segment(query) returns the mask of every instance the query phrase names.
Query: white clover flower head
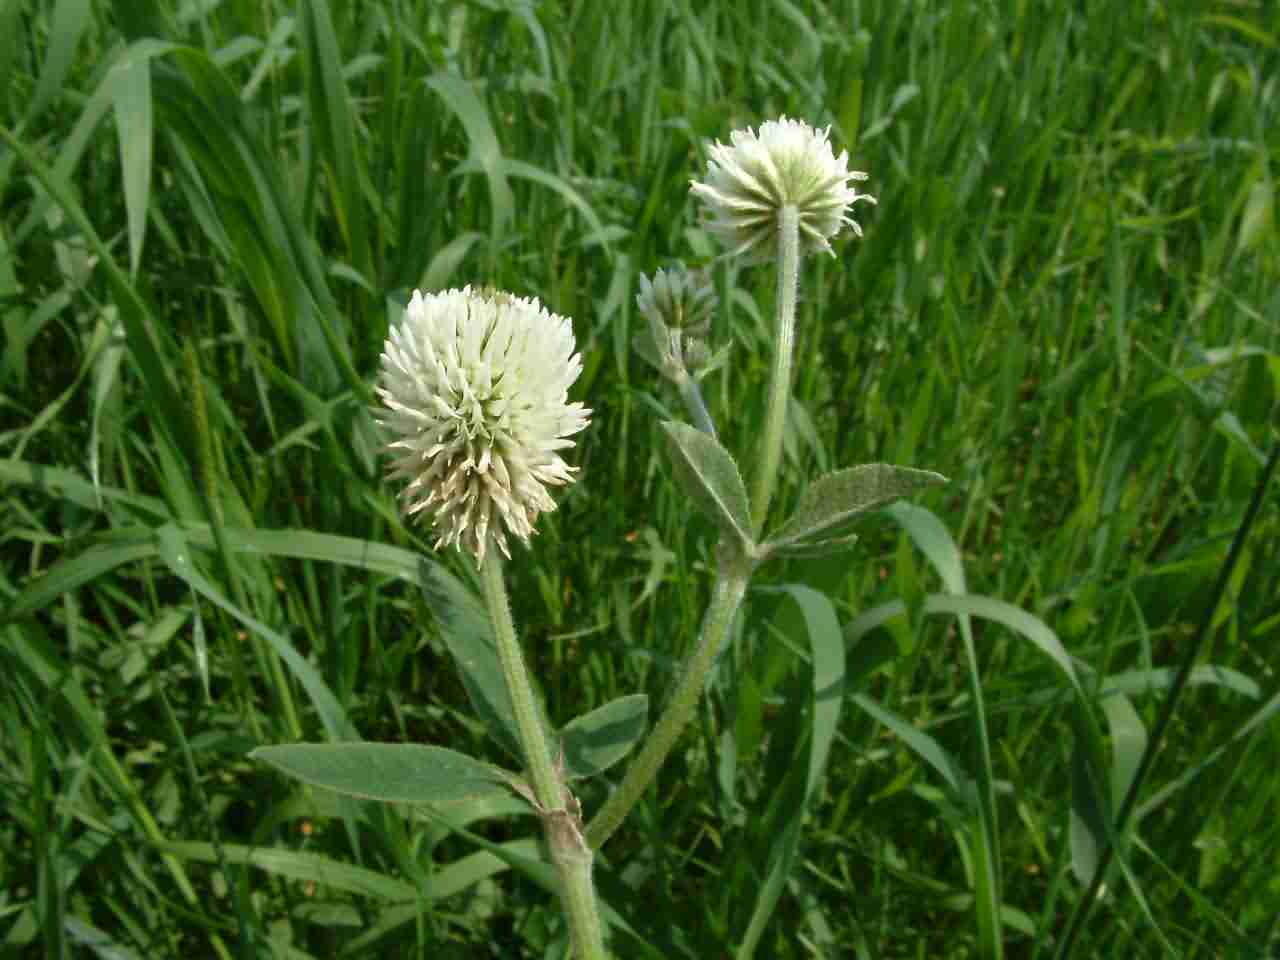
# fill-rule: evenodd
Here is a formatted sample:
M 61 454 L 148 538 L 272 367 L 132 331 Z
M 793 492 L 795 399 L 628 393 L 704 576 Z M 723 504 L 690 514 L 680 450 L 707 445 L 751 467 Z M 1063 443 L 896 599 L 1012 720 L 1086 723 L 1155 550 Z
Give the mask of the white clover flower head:
M 556 509 L 546 487 L 571 483 L 575 472 L 558 453 L 574 445 L 570 437 L 587 427 L 591 411 L 579 403 L 567 403 L 567 392 L 582 368 L 569 319 L 547 311 L 538 300 L 469 287 L 424 295 L 416 290 L 399 324 L 392 328 L 384 345 L 377 393 L 383 404 L 374 414 L 391 439 L 389 479 L 409 479 L 400 497 L 407 517 L 431 508 L 437 548 L 456 544 L 483 562 L 489 536 L 508 557 L 507 532 L 527 542 L 539 513 Z
M 816 130 L 804 122 L 783 117 L 760 125 L 758 133 L 752 129 L 732 131 L 729 146 L 718 142 L 711 148 L 705 182 L 691 181 L 691 191 L 707 205 L 706 227 L 731 249 L 731 255 L 757 262 L 771 260 L 777 253 L 778 212 L 789 204 L 798 210 L 801 254 L 825 251 L 834 255 L 829 242 L 846 224 L 860 237 L 863 231 L 849 213 L 853 204 L 863 200 L 875 202 L 874 196 L 859 193 L 851 183 L 866 180 L 869 174 L 849 170 L 847 151 L 835 157 L 828 138 L 830 128 Z

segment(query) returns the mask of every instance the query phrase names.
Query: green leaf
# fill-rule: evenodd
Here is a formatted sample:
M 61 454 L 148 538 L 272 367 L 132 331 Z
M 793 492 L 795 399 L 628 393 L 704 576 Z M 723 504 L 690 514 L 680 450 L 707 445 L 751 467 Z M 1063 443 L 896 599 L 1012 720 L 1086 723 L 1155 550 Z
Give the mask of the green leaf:
M 355 127 L 350 95 L 346 83 L 339 42 L 327 0 L 308 0 L 300 5 L 303 45 L 306 54 L 308 99 L 317 145 L 333 171 L 333 188 L 329 194 L 351 254 L 352 264 L 362 276 L 367 277 L 372 269 L 365 209 L 368 200 L 362 191 L 361 159 L 364 155 Z
M 419 553 L 371 541 L 298 529 L 259 529 L 227 528 L 223 536 L 232 551 L 318 561 L 352 567 L 393 576 L 410 581 L 414 580 L 420 563 L 433 563 Z M 208 527 L 197 527 L 185 531 L 192 546 L 213 550 L 216 546 Z
M 808 769 L 805 792 L 806 799 L 811 800 L 816 796 L 823 771 L 836 736 L 844 693 L 846 659 L 844 637 L 831 600 L 811 587 L 795 584 L 788 584 L 781 587 L 796 603 L 803 616 L 812 656 L 812 684 L 813 706 Z
M 182 859 L 215 864 L 222 862 L 253 867 L 283 878 L 314 882 L 331 889 L 389 902 L 415 901 L 419 895 L 418 889 L 412 884 L 369 869 L 348 864 L 314 853 L 234 844 L 215 845 L 202 842 L 176 842 L 165 844 L 162 849 Z
M 970 615 L 959 611 L 957 619 L 964 650 L 970 714 L 977 751 L 975 777 L 977 808 L 971 819 L 970 851 L 974 868 L 973 877 L 974 906 L 978 931 L 978 954 L 997 960 L 1003 957 L 1003 942 L 1001 938 L 1002 889 L 1000 842 L 1001 834 L 995 797 L 995 780 L 984 697 Z M 886 512 L 898 522 L 939 573 L 948 594 L 964 594 L 966 590 L 963 562 L 957 545 L 940 519 L 928 510 L 907 502 L 897 502 L 886 508 Z
M 1140 717 L 1128 698 L 1121 694 L 1103 698 L 1101 705 L 1107 720 L 1112 742 L 1111 799 L 1113 809 L 1119 810 L 1137 772 L 1148 743 L 1147 731 Z
M 118 132 L 128 233 L 130 276 L 136 278 L 141 261 L 150 201 L 154 128 L 151 80 L 151 58 L 145 51 L 138 51 L 132 56 L 123 57 L 112 69 L 117 75 L 112 87 L 112 103 Z
M 904 502 L 889 505 L 885 512 L 906 531 L 913 543 L 928 559 L 940 576 L 948 593 L 957 594 L 968 593 L 960 551 L 954 540 L 940 519 L 928 509 Z
M 500 144 L 488 109 L 477 93 L 473 85 L 458 75 L 443 70 L 434 74 L 426 80 L 426 85 L 438 94 L 462 124 L 469 146 L 468 156 L 460 169 L 466 172 L 481 172 L 487 181 L 492 209 L 492 237 L 501 237 L 514 216 L 515 206 L 514 196 L 506 177 L 506 170 Z
M 440 633 L 456 664 L 471 704 L 493 738 L 513 757 L 522 757 L 513 709 L 498 656 L 488 613 L 475 595 L 437 563 L 421 558 L 418 567 L 418 582 L 425 601 L 439 623 Z
M 1280 690 L 1273 695 L 1242 725 L 1232 735 L 1228 741 L 1219 745 L 1201 760 L 1191 766 L 1158 791 L 1136 811 L 1135 821 L 1140 821 L 1163 805 L 1174 795 L 1189 786 L 1209 768 L 1229 752 L 1234 751 L 1237 758 L 1248 755 L 1237 746 L 1240 741 L 1252 741 L 1258 732 L 1265 729 L 1280 713 Z M 1219 782 L 1230 782 L 1231 773 L 1219 776 Z M 1239 768 L 1240 759 L 1236 760 L 1235 769 Z
M 45 54 L 35 90 L 27 100 L 26 122 L 33 120 L 63 92 L 65 80 L 75 64 L 78 47 L 85 31 L 92 23 L 92 4 L 87 0 L 59 0 L 54 4 Z
M 514 774 L 447 748 L 418 744 L 346 743 L 324 744 L 298 743 L 263 747 L 253 750 L 250 757 L 267 763 L 308 784 L 354 797 L 382 802 L 447 804 L 470 799 L 479 795 L 506 792 L 519 780 Z
M 661 425 L 667 434 L 677 481 L 698 508 L 716 522 L 719 527 L 745 547 L 752 544 L 750 516 L 747 493 L 737 466 L 730 454 L 710 435 L 686 424 L 670 421 Z
M 105 344 L 93 362 L 93 398 L 89 445 L 89 466 L 91 480 L 96 492 L 100 484 L 100 468 L 104 448 L 115 447 L 121 430 L 119 419 L 106 414 L 114 408 L 113 398 L 118 401 L 121 363 L 125 354 L 123 328 L 113 318 L 115 310 L 107 310 L 98 322 L 95 341 L 100 333 Z M 102 505 L 100 500 L 97 505 L 100 509 Z
M 1101 772 L 1095 768 L 1089 750 L 1080 745 L 1072 752 L 1071 773 L 1071 805 L 1069 829 L 1072 874 L 1083 888 L 1089 885 L 1100 863 L 1102 852 L 1110 830 L 1110 813 L 1103 795 Z
M 737 960 L 750 960 L 764 933 L 766 925 L 773 913 L 794 865 L 799 845 L 803 818 L 799 814 L 787 822 L 770 847 L 767 872 L 763 882 L 759 887 L 750 921 L 736 952 Z
M 878 629 L 895 616 L 905 616 L 907 606 L 901 601 L 893 601 L 864 611 L 848 623 L 844 629 L 848 650 L 846 661 L 846 689 L 851 691 L 859 688 L 865 679 L 886 666 L 898 655 L 898 646 L 889 631 L 882 631 Z
M 1118 693 L 1130 696 L 1137 696 L 1167 690 L 1172 684 L 1175 672 L 1171 667 L 1132 670 L 1111 675 L 1102 679 L 1097 694 L 1103 698 Z M 1187 679 L 1187 686 L 1211 685 L 1224 687 L 1240 695 L 1256 700 L 1261 697 L 1261 689 L 1256 681 L 1231 668 L 1212 664 L 1205 664 L 1194 667 Z
M 502 170 L 514 178 L 523 178 L 539 184 L 559 194 L 566 202 L 580 213 L 590 230 L 582 243 L 600 243 L 606 250 L 610 250 L 610 236 L 603 223 L 588 202 L 564 179 L 530 164 L 511 158 L 503 158 L 501 165 Z
M 1035 615 L 1004 601 L 982 595 L 930 594 L 925 599 L 924 610 L 925 614 L 952 614 L 959 618 L 974 616 L 999 623 L 1023 636 L 1054 662 L 1081 700 L 1086 699 L 1073 660 L 1054 631 Z
M 818 479 L 806 489 L 794 514 L 770 539 L 766 545 L 769 550 L 785 550 L 826 534 L 833 533 L 858 516 L 933 485 L 947 483 L 947 478 L 935 472 L 881 464 L 865 464 L 832 473 Z M 835 546 L 843 546 L 842 538 L 836 538 Z
M 649 321 L 644 324 L 641 331 L 633 336 L 631 343 L 636 354 L 658 371 L 663 373 L 664 367 L 664 362 L 654 341 L 655 339 Z
M 507 871 L 514 861 L 544 866 L 536 861 L 539 856 L 537 841 L 532 836 L 494 846 L 509 859 L 485 850 L 478 851 L 432 872 L 430 884 L 419 894 L 424 900 L 437 901 L 456 895 L 492 876 Z M 389 906 L 379 911 L 371 925 L 364 925 L 360 935 L 345 943 L 341 957 L 397 955 L 396 942 L 397 932 L 410 929 L 423 918 L 421 900 Z M 551 892 L 556 891 L 555 885 L 551 883 Z
M 268 643 L 302 685 L 330 736 L 335 740 L 357 740 L 358 736 L 345 711 L 316 668 L 302 656 L 287 638 L 277 633 L 229 601 L 217 587 L 202 574 L 192 560 L 185 533 L 174 525 L 165 525 L 154 532 L 158 555 L 174 574 L 180 577 L 195 591 L 220 608 Z
M 737 953 L 740 960 L 753 956 L 793 869 L 799 848 L 805 808 L 817 795 L 837 731 L 844 693 L 845 665 L 844 639 L 833 604 L 826 596 L 807 586 L 789 584 L 781 587 L 797 604 L 803 617 L 812 655 L 812 704 L 808 742 L 808 765 L 804 773 L 804 787 L 801 802 L 784 810 L 779 810 L 765 878 L 760 887 L 749 923 Z M 791 776 L 800 777 L 798 768 Z
M 862 694 L 854 694 L 850 699 L 855 704 L 893 732 L 914 752 L 941 776 L 958 801 L 968 796 L 965 785 L 969 779 L 958 762 L 930 735 L 918 729 L 914 724 Z
M 575 779 L 592 776 L 603 771 L 625 757 L 646 730 L 649 699 L 644 695 L 631 695 L 619 698 L 574 719 L 561 730 L 560 735 L 567 775 Z
M 0 623 L 17 621 L 43 608 L 62 594 L 73 591 L 124 564 L 155 555 L 157 550 L 152 531 L 142 527 L 128 527 L 104 536 L 103 540 L 69 559 L 58 562 L 41 576 L 23 586 L 0 617 Z M 69 494 L 66 499 L 75 500 Z

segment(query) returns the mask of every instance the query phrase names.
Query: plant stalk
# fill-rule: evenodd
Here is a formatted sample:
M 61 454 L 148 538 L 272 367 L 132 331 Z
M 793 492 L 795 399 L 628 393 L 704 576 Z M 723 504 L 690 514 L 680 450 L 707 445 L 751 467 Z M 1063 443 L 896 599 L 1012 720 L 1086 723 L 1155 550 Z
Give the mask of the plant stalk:
M 496 646 L 508 693 L 511 699 L 522 750 L 553 861 L 560 877 L 562 905 L 568 917 L 575 956 L 580 960 L 606 960 L 602 925 L 591 877 L 592 853 L 582 837 L 576 803 L 564 788 L 553 764 L 541 717 L 513 623 L 504 579 L 501 554 L 491 537 L 486 561 L 479 566 L 494 631 Z M 573 809 L 565 809 L 567 799 Z
M 635 759 L 631 762 L 621 783 L 587 827 L 586 838 L 591 850 L 599 849 L 624 820 L 654 778 L 683 729 L 693 715 L 705 684 L 706 678 L 743 598 L 750 575 L 750 562 L 736 553 L 731 557 L 722 557 L 719 574 L 698 645 L 688 661 L 676 691 Z
M 753 530 L 757 540 L 762 533 L 780 467 L 793 361 L 799 263 L 798 208 L 787 204 L 778 211 L 778 241 L 776 317 L 773 364 L 764 439 L 764 454 L 754 478 L 751 503 Z

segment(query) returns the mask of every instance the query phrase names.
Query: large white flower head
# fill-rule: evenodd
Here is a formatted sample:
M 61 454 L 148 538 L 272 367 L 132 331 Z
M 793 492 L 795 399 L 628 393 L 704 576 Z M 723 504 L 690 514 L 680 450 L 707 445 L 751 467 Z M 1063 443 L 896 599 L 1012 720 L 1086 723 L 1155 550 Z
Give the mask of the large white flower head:
M 377 411 L 377 420 L 392 438 L 387 449 L 394 455 L 388 477 L 410 480 L 401 494 L 406 516 L 431 508 L 438 547 L 456 544 L 482 562 L 490 535 L 508 557 L 506 531 L 527 542 L 539 513 L 556 509 L 546 486 L 571 483 L 575 469 L 567 465 L 558 452 L 574 445 L 570 437 L 587 427 L 591 411 L 579 403 L 567 403 L 568 389 L 582 371 L 570 320 L 546 310 L 538 300 L 469 287 L 424 295 L 416 290 L 401 320 L 385 341 L 377 393 L 385 405 Z
M 718 142 L 711 148 L 705 182 L 692 181 L 690 190 L 707 205 L 707 227 L 731 249 L 731 255 L 758 262 L 775 258 L 777 249 L 778 212 L 788 204 L 798 209 L 801 253 L 832 252 L 830 241 L 846 224 L 860 237 L 863 231 L 850 215 L 851 205 L 863 199 L 875 203 L 874 197 L 859 193 L 851 183 L 866 180 L 869 174 L 849 170 L 847 151 L 836 157 L 828 138 L 830 128 L 818 131 L 802 121 L 783 118 L 761 124 L 758 133 L 752 129 L 732 131 L 729 146 Z

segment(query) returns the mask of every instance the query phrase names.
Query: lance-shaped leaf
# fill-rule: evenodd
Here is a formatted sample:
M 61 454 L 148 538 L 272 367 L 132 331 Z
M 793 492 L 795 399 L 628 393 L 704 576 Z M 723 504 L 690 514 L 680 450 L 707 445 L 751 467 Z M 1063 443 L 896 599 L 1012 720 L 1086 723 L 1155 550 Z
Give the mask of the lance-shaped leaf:
M 323 744 L 295 743 L 257 748 L 250 754 L 251 758 L 265 762 L 305 783 L 358 798 L 387 802 L 442 805 L 496 793 L 506 793 L 521 782 L 517 775 L 447 748 L 419 744 L 345 743 Z
M 667 422 L 662 425 L 667 434 L 677 481 L 698 507 L 716 522 L 722 531 L 733 537 L 745 548 L 752 544 L 748 496 L 738 468 L 731 455 L 710 435 L 686 424 L 675 422 Z
M 947 478 L 935 472 L 882 464 L 866 464 L 834 472 L 819 479 L 806 489 L 794 514 L 769 540 L 765 547 L 768 552 L 790 552 L 793 548 L 815 547 L 815 540 L 843 532 L 842 527 L 857 516 L 933 485 L 947 482 Z
M 560 737 L 567 777 L 577 779 L 592 776 L 606 769 L 624 757 L 644 733 L 647 724 L 648 698 L 644 695 L 631 695 L 619 698 L 574 719 L 561 730 Z

